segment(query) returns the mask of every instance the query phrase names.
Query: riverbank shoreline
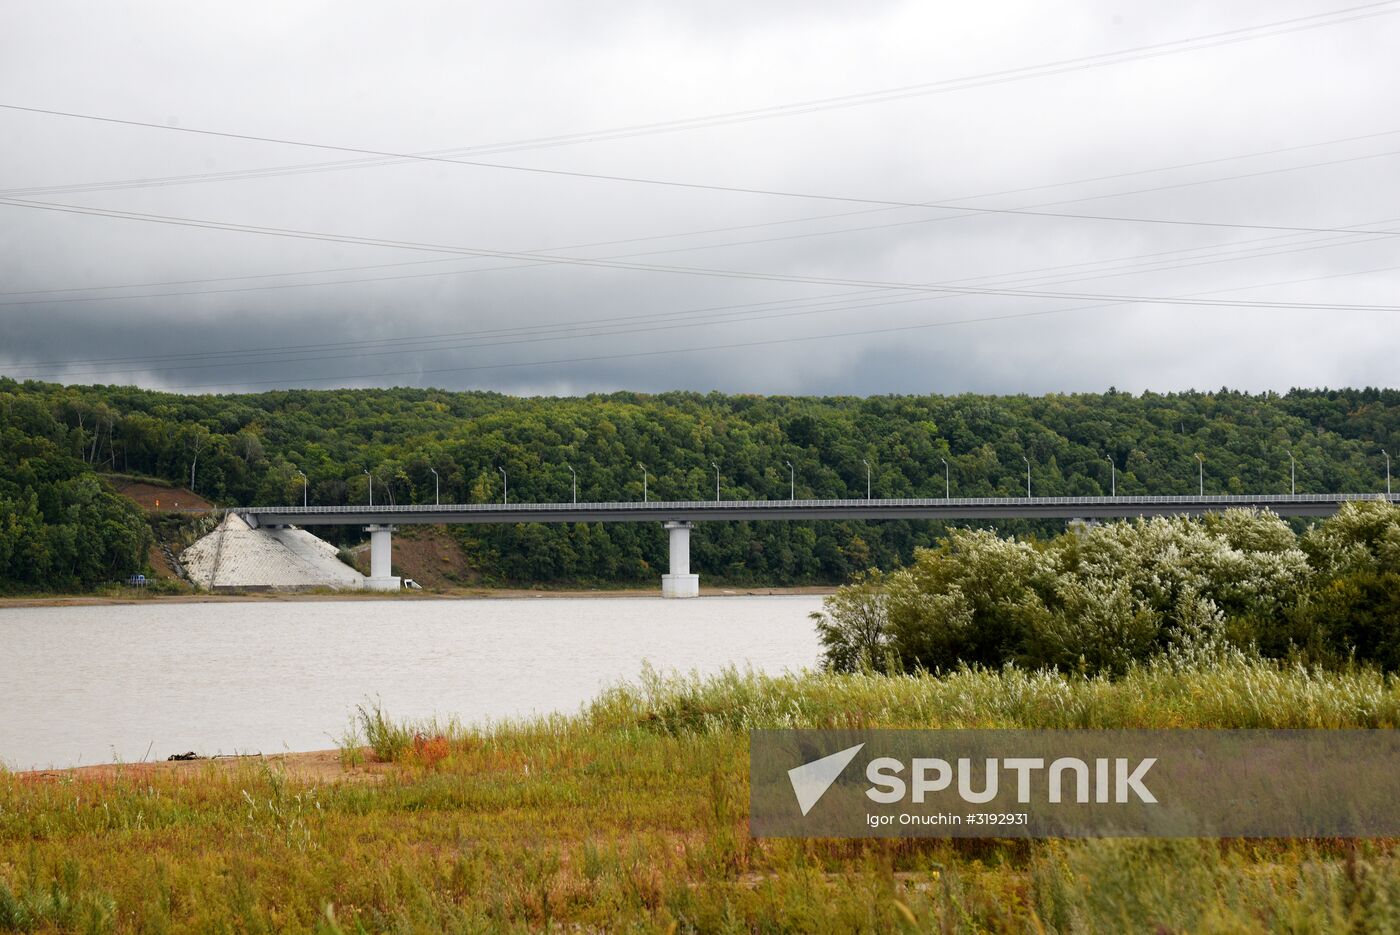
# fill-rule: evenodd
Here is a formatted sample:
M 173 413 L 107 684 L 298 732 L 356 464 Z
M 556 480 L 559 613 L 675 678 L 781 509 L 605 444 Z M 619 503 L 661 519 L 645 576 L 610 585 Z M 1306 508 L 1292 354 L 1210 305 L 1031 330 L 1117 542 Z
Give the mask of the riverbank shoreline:
M 1376 671 L 1318 673 L 1235 659 L 1199 669 L 1138 669 L 1113 682 L 1006 669 L 895 677 L 840 673 L 682 675 L 604 693 L 573 717 L 520 720 L 489 730 L 364 713 L 361 736 L 341 749 L 0 773 L 7 833 L 0 836 L 0 908 L 21 907 L 26 931 L 77 931 L 88 916 L 97 932 L 257 930 L 298 933 L 376 931 L 658 931 L 786 931 L 798 916 L 818 931 L 1277 931 L 1281 920 L 1317 932 L 1378 930 L 1396 899 L 1400 852 L 1395 838 L 1155 839 L 771 838 L 752 834 L 750 730 L 857 724 L 867 730 L 1063 729 L 1069 716 L 1083 730 L 1299 729 L 1392 730 L 1400 723 L 1400 687 Z
M 55 768 L 41 768 L 12 771 L 12 775 L 29 782 L 61 782 L 77 780 L 96 782 L 108 782 L 121 778 L 134 779 L 171 774 L 188 778 L 205 775 L 211 769 L 220 773 L 231 772 L 251 764 L 263 765 L 283 771 L 289 778 L 314 783 L 349 781 L 378 781 L 392 764 L 375 761 L 364 753 L 357 764 L 351 766 L 338 748 L 296 752 L 281 752 L 273 754 L 221 755 L 185 760 L 162 760 L 104 763 Z
M 0 610 L 45 607 L 100 606 L 268 602 L 305 602 L 387 600 L 510 600 L 548 598 L 659 598 L 660 592 L 658 588 L 596 589 L 463 588 L 449 590 L 392 592 L 315 590 L 311 591 L 248 591 L 232 593 L 189 593 L 118 596 L 106 594 L 86 595 L 57 595 L 0 597 Z M 825 596 L 835 592 L 835 586 L 746 587 L 701 586 L 700 597 L 769 596 Z

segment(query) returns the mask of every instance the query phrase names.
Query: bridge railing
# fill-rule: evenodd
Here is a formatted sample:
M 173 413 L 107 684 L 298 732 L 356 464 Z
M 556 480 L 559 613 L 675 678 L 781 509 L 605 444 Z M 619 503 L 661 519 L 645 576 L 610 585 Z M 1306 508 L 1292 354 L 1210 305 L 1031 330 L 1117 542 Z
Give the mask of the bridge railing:
M 911 498 L 855 499 L 649 501 L 596 502 L 435 504 L 310 506 L 272 506 L 237 508 L 236 512 L 267 515 L 292 514 L 382 513 L 387 514 L 488 512 L 493 513 L 575 512 L 684 511 L 694 513 L 725 510 L 771 510 L 775 512 L 806 509 L 937 507 L 1099 506 L 1167 506 L 1301 504 L 1329 504 L 1351 501 L 1400 500 L 1382 493 L 1345 493 L 1341 494 L 1297 494 L 1040 497 Z

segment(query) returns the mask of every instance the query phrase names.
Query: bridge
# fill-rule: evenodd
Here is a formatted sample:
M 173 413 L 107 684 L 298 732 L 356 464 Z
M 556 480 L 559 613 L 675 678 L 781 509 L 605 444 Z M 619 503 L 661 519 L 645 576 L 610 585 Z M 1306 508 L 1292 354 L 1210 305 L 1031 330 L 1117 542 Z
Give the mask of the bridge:
M 1376 500 L 1396 502 L 1400 497 L 1383 494 L 1281 494 L 1275 495 L 940 498 L 877 499 L 684 501 L 482 504 L 419 504 L 399 506 L 354 506 L 252 507 L 235 509 L 251 526 L 363 525 L 371 538 L 371 589 L 398 590 L 401 581 L 391 575 L 391 535 L 395 525 L 418 524 L 565 523 L 586 522 L 662 522 L 669 533 L 669 573 L 662 576 L 663 597 L 690 597 L 698 595 L 698 577 L 689 570 L 689 533 L 696 521 L 740 520 L 1023 519 L 1088 519 L 1200 514 L 1234 508 L 1267 509 L 1284 516 L 1323 516 L 1333 514 L 1344 502 Z

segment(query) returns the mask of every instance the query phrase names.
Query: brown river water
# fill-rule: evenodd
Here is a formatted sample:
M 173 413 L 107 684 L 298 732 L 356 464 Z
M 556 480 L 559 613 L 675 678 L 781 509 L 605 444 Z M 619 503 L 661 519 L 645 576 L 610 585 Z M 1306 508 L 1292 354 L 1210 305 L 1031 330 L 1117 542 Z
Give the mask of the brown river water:
M 334 747 L 358 704 L 377 699 L 393 719 L 455 718 L 468 724 L 554 712 L 572 713 L 608 685 L 637 679 L 646 663 L 658 670 L 711 673 L 730 665 L 774 673 L 815 667 L 820 651 L 809 613 L 820 608 L 820 596 L 730 596 L 680 600 L 628 598 L 285 602 L 0 608 L 0 763 L 13 770 L 159 759 L 191 750 L 202 755 L 299 751 Z

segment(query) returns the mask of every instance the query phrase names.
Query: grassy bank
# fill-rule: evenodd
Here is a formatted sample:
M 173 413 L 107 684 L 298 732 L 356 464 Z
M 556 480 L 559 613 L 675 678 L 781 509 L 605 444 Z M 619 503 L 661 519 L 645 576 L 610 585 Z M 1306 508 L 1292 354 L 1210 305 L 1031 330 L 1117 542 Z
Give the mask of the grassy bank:
M 1161 932 L 1392 931 L 1400 924 L 1400 864 L 1391 842 L 1013 841 L 926 842 L 766 841 L 747 837 L 747 728 L 771 726 L 1114 727 L 1400 727 L 1400 683 L 1366 671 L 1318 674 L 1233 661 L 1191 673 L 1160 666 L 1113 681 L 1015 673 L 963 672 L 945 676 L 812 675 L 771 678 L 735 673 L 708 680 L 654 678 L 606 692 L 579 714 L 481 730 L 446 724 L 403 725 L 367 709 L 345 747 L 346 781 L 314 783 L 265 764 L 129 769 L 51 778 L 0 773 L 0 930 L 317 932 L 536 930 L 550 925 L 565 931 L 1157 931 Z M 391 766 L 359 769 L 377 756 Z

